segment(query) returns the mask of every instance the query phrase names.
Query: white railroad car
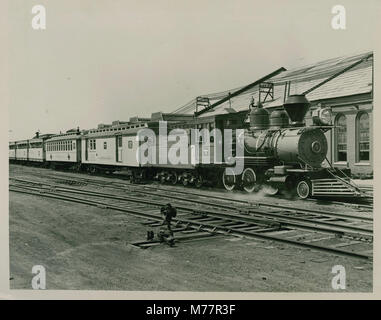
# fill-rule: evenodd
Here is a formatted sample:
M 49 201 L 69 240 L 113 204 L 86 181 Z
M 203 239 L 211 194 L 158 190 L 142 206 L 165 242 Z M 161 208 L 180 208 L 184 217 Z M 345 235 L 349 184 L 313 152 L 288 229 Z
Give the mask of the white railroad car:
M 41 138 L 32 138 L 34 139 L 28 140 L 28 161 L 43 162 L 45 161 L 45 153 L 43 139 Z
M 70 132 L 63 134 L 56 135 L 46 140 L 45 146 L 46 150 L 46 161 L 53 165 L 76 165 L 80 166 L 81 160 L 81 134 L 78 130 L 74 132 Z
M 134 124 L 111 126 L 103 128 L 89 130 L 82 138 L 82 164 L 90 170 L 94 172 L 103 169 L 105 170 L 123 166 L 128 167 L 139 167 L 139 163 L 137 159 L 137 154 L 139 143 L 136 139 L 137 135 L 137 132 L 147 126 L 146 123 L 138 123 Z
M 20 140 L 22 141 L 17 141 L 16 144 L 15 156 L 17 161 L 28 161 L 29 145 L 29 144 L 28 140 Z
M 14 161 L 16 158 L 16 143 L 14 142 L 9 142 L 9 160 L 10 160 Z

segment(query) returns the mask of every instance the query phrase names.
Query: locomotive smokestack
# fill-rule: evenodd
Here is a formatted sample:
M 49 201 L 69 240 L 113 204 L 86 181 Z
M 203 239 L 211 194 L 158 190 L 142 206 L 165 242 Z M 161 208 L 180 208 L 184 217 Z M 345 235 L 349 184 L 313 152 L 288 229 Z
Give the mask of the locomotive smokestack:
M 306 114 L 310 107 L 310 103 L 307 98 L 303 95 L 290 95 L 286 100 L 283 106 L 289 117 L 291 121 L 291 125 L 294 126 L 304 126 L 304 118 Z

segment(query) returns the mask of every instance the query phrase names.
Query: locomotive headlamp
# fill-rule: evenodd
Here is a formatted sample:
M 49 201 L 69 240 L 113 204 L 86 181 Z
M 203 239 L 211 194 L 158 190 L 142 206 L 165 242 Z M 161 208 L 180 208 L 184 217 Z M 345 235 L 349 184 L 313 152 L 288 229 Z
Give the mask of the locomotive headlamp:
M 332 112 L 330 108 L 324 108 L 320 110 L 320 118 L 323 123 L 327 125 L 331 124 L 332 118 Z
M 314 125 L 330 125 L 332 120 L 332 112 L 330 107 L 320 107 L 312 112 L 312 117 Z

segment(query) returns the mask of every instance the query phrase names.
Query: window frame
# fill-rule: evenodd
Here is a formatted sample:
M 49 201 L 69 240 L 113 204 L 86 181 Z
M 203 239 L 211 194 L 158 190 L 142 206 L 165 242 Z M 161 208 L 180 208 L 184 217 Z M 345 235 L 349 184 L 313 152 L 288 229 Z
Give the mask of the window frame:
M 96 139 L 90 139 L 89 144 L 89 150 L 91 151 L 95 151 L 96 149 Z
M 334 137 L 334 159 L 336 163 L 347 163 L 348 161 L 348 130 L 347 132 L 348 125 L 347 116 L 343 113 L 338 113 L 335 118 L 335 126 L 338 126 L 339 120 L 342 118 L 344 118 L 345 123 L 345 160 L 340 160 L 339 157 L 339 149 L 339 145 L 344 145 L 344 143 L 339 143 L 339 134 L 343 134 L 343 132 L 339 132 L 340 128 L 335 128 Z M 340 151 L 342 153 L 344 153 L 343 151 Z
M 360 111 L 356 116 L 356 133 L 355 137 L 356 141 L 356 163 L 367 164 L 365 163 L 370 163 L 370 159 L 371 155 L 370 156 L 371 151 L 370 142 L 370 117 L 368 112 L 364 111 Z M 368 133 L 368 140 L 364 142 L 364 141 L 359 140 L 361 139 L 360 128 L 360 121 L 362 116 L 364 116 L 365 114 L 368 118 L 368 129 L 367 127 Z M 365 151 L 361 151 L 360 146 L 363 143 L 368 143 L 368 150 L 367 148 L 368 155 L 368 159 L 361 159 L 360 153 Z

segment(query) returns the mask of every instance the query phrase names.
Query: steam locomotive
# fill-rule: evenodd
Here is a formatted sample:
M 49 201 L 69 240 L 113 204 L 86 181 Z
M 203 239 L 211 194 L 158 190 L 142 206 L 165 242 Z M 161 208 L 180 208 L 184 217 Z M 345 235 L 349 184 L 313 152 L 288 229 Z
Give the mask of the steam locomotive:
M 238 179 L 246 192 L 252 192 L 264 187 L 266 193 L 275 194 L 282 190 L 295 191 L 300 198 L 306 198 L 312 195 L 347 194 L 356 194 L 356 187 L 350 183 L 349 170 L 344 171 L 333 168 L 322 167 L 322 163 L 326 160 L 328 145 L 325 132 L 334 128 L 330 124 L 330 108 L 320 108 L 313 113 L 313 125 L 305 126 L 305 116 L 310 107 L 310 103 L 304 95 L 290 95 L 285 102 L 282 110 L 274 110 L 271 114 L 259 104 L 250 110 L 250 126 L 237 141 L 244 146 L 245 152 L 244 160 L 245 168 L 240 179 L 231 174 L 223 175 L 223 182 L 226 189 L 231 190 L 236 186 Z
M 37 163 L 55 168 L 62 167 L 94 173 L 99 172 L 111 173 L 115 171 L 125 171 L 133 181 L 140 179 L 155 179 L 165 183 L 201 186 L 207 183 L 214 185 L 222 184 L 227 190 L 242 188 L 248 192 L 263 190 L 268 194 L 277 194 L 281 189 L 294 192 L 301 198 L 312 196 L 355 196 L 361 193 L 350 181 L 349 176 L 350 172 L 321 166 L 327 155 L 327 139 L 323 133 L 334 128 L 330 125 L 328 108 L 314 111 L 312 126 L 306 126 L 304 122 L 305 115 L 311 105 L 304 95 L 296 95 L 287 97 L 283 110 L 277 110 L 270 113 L 259 103 L 256 107 L 252 103 L 250 111 L 246 111 L 209 115 L 199 117 L 192 115 L 155 113 L 149 118 L 132 118 L 127 122 L 116 122 L 111 125 L 101 125 L 97 129 L 85 130 L 73 129 L 63 134 L 37 136 L 32 139 L 9 143 L 9 159 L 14 162 Z M 181 130 L 186 135 L 190 135 L 190 129 L 223 130 L 229 129 L 234 132 L 240 129 L 244 129 L 242 134 L 231 141 L 214 141 L 212 137 L 207 141 L 193 141 L 187 145 L 189 161 L 185 164 L 153 163 L 142 164 L 137 157 L 137 151 L 143 142 L 136 138 L 141 129 L 151 129 L 157 138 L 152 147 L 154 156 L 159 154 L 163 147 L 159 145 L 159 125 L 162 121 L 168 124 L 167 130 Z M 224 149 L 229 144 L 237 144 L 245 150 L 243 156 L 233 155 L 235 161 L 241 160 L 244 165 L 243 173 L 237 175 L 233 169 L 234 164 L 225 154 L 218 160 L 213 158 L 215 147 L 221 143 Z M 166 141 L 166 152 L 177 142 Z M 211 158 L 209 163 L 204 163 L 201 158 L 206 155 Z

